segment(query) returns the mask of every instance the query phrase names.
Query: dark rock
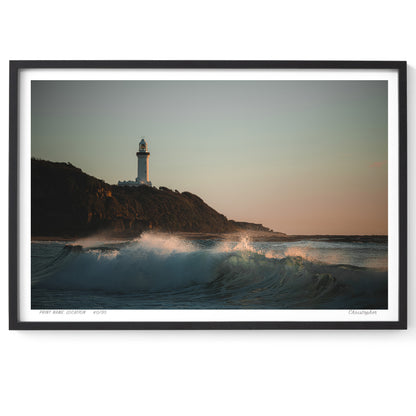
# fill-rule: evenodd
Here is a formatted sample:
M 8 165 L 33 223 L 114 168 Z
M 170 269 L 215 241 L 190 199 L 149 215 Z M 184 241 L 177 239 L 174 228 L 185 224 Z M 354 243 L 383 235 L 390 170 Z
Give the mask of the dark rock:
M 166 232 L 186 232 L 225 233 L 243 230 L 270 231 L 260 224 L 255 224 L 231 221 L 210 207 L 199 197 L 189 192 L 180 193 L 164 187 L 159 188 L 146 186 L 134 187 L 110 185 L 83 172 L 69 163 L 58 163 L 41 160 L 32 159 L 32 181 L 31 185 L 32 219 L 32 237 L 41 236 L 80 237 L 96 232 L 107 231 L 115 235 L 134 236 L 149 229 Z

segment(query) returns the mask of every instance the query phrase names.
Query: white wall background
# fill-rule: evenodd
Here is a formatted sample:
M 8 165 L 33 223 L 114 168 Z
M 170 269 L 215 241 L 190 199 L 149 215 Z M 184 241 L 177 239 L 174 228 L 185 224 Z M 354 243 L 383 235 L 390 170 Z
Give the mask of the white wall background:
M 7 239 L 8 59 L 252 59 L 407 60 L 409 65 L 408 87 L 409 145 L 409 162 L 416 160 L 415 127 L 416 32 L 411 1 L 261 1 L 106 1 L 6 1 L 0 6 L 1 71 L 0 82 L 1 157 L 0 172 L 3 182 L 1 210 L 1 293 L 0 371 L 2 384 L 0 410 L 3 415 L 180 415 L 280 414 L 285 415 L 408 415 L 414 412 L 414 386 L 416 377 L 415 278 L 415 215 L 409 217 L 409 331 L 368 331 L 182 332 L 8 332 L 7 327 Z M 415 212 L 415 166 L 409 163 L 409 213 Z

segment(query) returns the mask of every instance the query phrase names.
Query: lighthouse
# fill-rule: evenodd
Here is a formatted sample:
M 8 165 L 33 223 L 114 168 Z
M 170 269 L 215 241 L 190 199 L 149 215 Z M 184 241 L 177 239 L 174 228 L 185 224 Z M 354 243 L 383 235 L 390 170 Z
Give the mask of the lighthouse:
M 149 185 L 151 186 L 151 182 L 149 180 L 149 160 L 150 154 L 148 151 L 148 147 L 146 142 L 143 137 L 139 144 L 139 150 L 136 154 L 137 158 L 137 175 L 136 182 L 140 184 Z
M 149 160 L 150 154 L 148 151 L 148 147 L 147 143 L 143 137 L 139 144 L 139 149 L 136 153 L 137 159 L 137 176 L 135 181 L 119 181 L 118 184 L 120 186 L 139 186 L 143 185 L 152 186 L 152 184 L 149 180 Z

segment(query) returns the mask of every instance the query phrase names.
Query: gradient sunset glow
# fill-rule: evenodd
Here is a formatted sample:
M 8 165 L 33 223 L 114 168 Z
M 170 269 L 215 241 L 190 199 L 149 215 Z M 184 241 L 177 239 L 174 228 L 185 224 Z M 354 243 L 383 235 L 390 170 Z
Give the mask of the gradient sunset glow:
M 147 136 L 150 154 L 150 179 L 154 185 L 195 193 L 213 208 L 234 220 L 254 222 L 288 234 L 387 234 L 387 81 L 32 81 L 32 156 L 53 161 L 70 162 L 87 173 L 112 184 L 136 177 L 136 154 L 140 136 Z

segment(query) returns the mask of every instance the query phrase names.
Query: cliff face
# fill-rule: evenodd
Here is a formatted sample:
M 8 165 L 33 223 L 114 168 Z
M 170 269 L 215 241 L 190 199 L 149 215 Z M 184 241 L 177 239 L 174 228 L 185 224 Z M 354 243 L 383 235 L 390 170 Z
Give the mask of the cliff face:
M 43 236 L 78 237 L 101 231 L 106 231 L 116 234 L 133 236 L 150 229 L 167 232 L 189 232 L 222 233 L 239 231 L 243 229 L 269 231 L 268 229 L 259 224 L 242 223 L 231 221 L 210 207 L 199 197 L 188 192 L 179 193 L 162 187 L 158 189 L 146 186 L 134 187 L 112 186 L 83 172 L 69 163 L 56 163 L 47 161 L 32 159 L 32 182 L 31 186 L 32 218 L 32 237 Z

